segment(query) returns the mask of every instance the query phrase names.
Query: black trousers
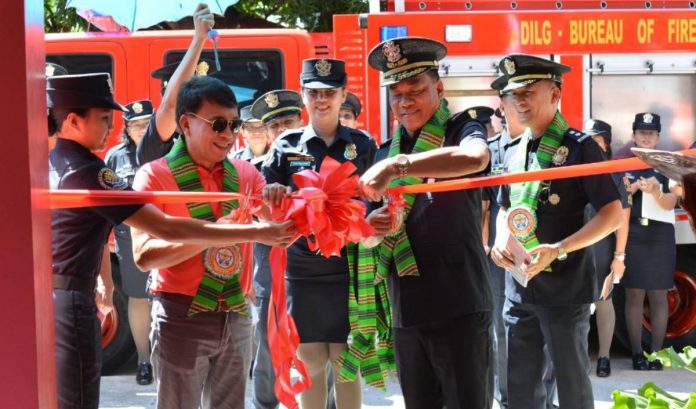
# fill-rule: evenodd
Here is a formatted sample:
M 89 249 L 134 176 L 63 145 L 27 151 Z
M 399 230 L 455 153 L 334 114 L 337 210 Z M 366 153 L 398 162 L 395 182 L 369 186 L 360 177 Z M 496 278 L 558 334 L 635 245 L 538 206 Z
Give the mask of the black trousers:
M 558 391 L 559 405 L 560 409 L 592 409 L 594 405 L 592 387 L 589 377 L 590 365 L 588 351 L 588 339 L 590 311 L 589 304 L 558 306 L 548 306 L 520 304 L 507 299 L 505 305 L 505 320 L 507 332 L 508 356 L 508 409 L 545 409 L 548 403 L 547 398 L 548 389 L 543 380 L 548 367 L 545 356 L 545 345 L 554 367 Z
M 405 328 L 394 328 L 395 349 L 397 369 L 406 409 L 441 409 L 445 407 L 449 409 L 483 409 L 492 407 L 493 395 L 492 312 L 486 311 L 469 314 L 437 323 Z
M 102 358 L 100 325 L 93 293 L 80 291 L 53 289 L 54 302 L 55 342 L 55 351 L 56 355 L 58 408 L 63 409 L 75 409 L 98 408 L 99 404 L 100 377 Z

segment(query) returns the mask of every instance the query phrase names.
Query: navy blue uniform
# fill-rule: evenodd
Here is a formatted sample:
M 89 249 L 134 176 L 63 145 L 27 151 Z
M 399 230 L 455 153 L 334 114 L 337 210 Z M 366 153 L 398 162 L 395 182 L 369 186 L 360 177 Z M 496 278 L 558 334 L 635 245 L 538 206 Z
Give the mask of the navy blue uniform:
M 115 251 L 119 261 L 119 270 L 121 277 L 121 288 L 128 297 L 139 298 L 147 298 L 147 292 L 148 272 L 144 272 L 137 268 L 133 257 L 130 227 L 124 224 L 120 224 L 114 227 L 115 245 Z M 133 180 L 136 172 L 139 167 L 136 158 L 136 146 L 134 142 L 131 141 L 117 145 L 108 151 L 105 159 L 105 163 L 109 168 L 113 169 L 120 178 L 127 182 L 128 186 L 132 186 Z
M 551 263 L 552 272 L 542 272 L 530 281 L 525 289 L 506 273 L 506 295 L 505 316 L 508 346 L 508 408 L 540 409 L 546 406 L 546 391 L 542 381 L 544 366 L 544 344 L 548 348 L 556 373 L 560 407 L 589 409 L 594 407 L 591 384 L 588 375 L 590 366 L 587 348 L 587 338 L 589 330 L 590 304 L 595 300 L 597 289 L 595 268 L 591 252 L 587 248 L 569 253 L 565 261 L 555 261 Z M 556 205 L 539 202 L 536 212 L 538 223 L 536 235 L 540 243 L 557 243 L 579 230 L 584 224 L 584 208 L 589 203 L 597 210 L 620 198 L 617 186 L 611 174 L 554 180 L 550 184 L 550 194 L 557 194 L 561 200 Z M 562 144 L 569 152 L 563 166 L 604 161 L 602 151 L 590 137 L 570 128 L 565 134 Z M 505 208 L 510 208 L 510 186 L 502 186 L 498 203 Z M 541 137 L 528 143 L 529 156 L 537 150 Z M 515 150 L 523 147 L 519 143 Z
M 288 249 L 288 261 L 286 273 L 289 311 L 293 317 L 297 326 L 301 342 L 345 343 L 350 330 L 348 318 L 348 265 L 344 247 L 340 257 L 333 256 L 328 258 L 310 251 L 305 238 L 301 238 Z M 359 176 L 370 167 L 376 151 L 376 146 L 373 140 L 360 131 L 338 125 L 337 132 L 333 143 L 329 146 L 317 135 L 311 126 L 286 132 L 275 141 L 262 168 L 262 172 L 268 184 L 279 183 L 297 189 L 291 176 L 296 173 L 306 169 L 320 170 L 323 160 L 327 156 L 342 163 L 350 160 L 357 168 L 356 172 Z
M 396 362 L 407 408 L 437 408 L 490 407 L 492 403 L 492 368 L 491 319 L 492 299 L 489 281 L 488 263 L 482 246 L 481 223 L 481 189 L 464 190 L 418 195 L 406 221 L 406 229 L 420 273 L 418 277 L 399 277 L 392 262 L 388 285 L 393 314 Z M 463 124 L 448 124 L 444 147 L 486 145 L 486 129 L 480 122 L 470 121 Z M 403 134 L 401 153 L 411 153 L 416 140 Z M 377 161 L 388 157 L 389 143 L 384 143 L 377 155 Z
M 141 141 L 137 148 L 137 163 L 141 166 L 147 163 L 163 157 L 171 150 L 174 144 L 176 133 L 171 136 L 167 142 L 163 142 L 160 135 L 157 130 L 156 123 L 156 115 L 153 115 L 144 133 Z
M 100 269 L 103 252 L 111 227 L 119 224 L 139 210 L 142 205 L 73 208 L 52 210 L 52 232 L 53 274 L 58 402 L 60 408 L 97 408 L 99 403 L 99 382 L 101 366 L 100 325 L 94 298 L 95 283 Z M 129 190 L 127 183 L 106 167 L 103 161 L 77 142 L 59 138 L 54 149 L 49 156 L 50 189 L 84 189 L 99 190 L 114 189 Z
M 676 248 L 674 224 L 647 219 L 642 215 L 643 191 L 637 190 L 632 196 L 632 201 L 629 231 L 626 253 L 626 271 L 621 281 L 621 285 L 627 288 L 654 290 L 668 290 L 674 286 L 674 274 L 676 262 Z M 642 177 L 647 179 L 654 176 L 660 183 L 662 192 L 669 193 L 669 179 L 653 169 L 626 172 L 628 182 L 633 183 Z
M 494 396 L 502 408 L 507 408 L 507 348 L 504 322 L 503 317 L 503 309 L 505 298 L 505 270 L 495 264 L 489 256 L 488 261 L 493 297 L 493 314 L 495 366 L 495 383 Z M 487 141 L 491 157 L 491 174 L 495 175 L 507 173 L 505 166 L 505 159 L 509 147 L 519 143 L 520 137 L 512 139 L 506 130 Z M 497 202 L 499 186 L 482 188 L 482 200 L 489 202 L 488 244 L 491 249 L 494 244 L 496 233 L 496 220 L 500 207 Z

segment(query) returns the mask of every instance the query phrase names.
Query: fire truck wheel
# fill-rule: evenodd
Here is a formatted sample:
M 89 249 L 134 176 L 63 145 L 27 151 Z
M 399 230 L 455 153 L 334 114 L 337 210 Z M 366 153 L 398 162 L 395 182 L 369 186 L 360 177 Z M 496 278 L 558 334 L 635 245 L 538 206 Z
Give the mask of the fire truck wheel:
M 121 290 L 120 276 L 117 258 L 112 253 L 112 274 L 114 281 L 114 311 L 103 317 L 100 313 L 103 356 L 102 374 L 109 374 L 115 371 L 132 358 L 136 352 L 129 325 L 127 312 L 128 298 Z

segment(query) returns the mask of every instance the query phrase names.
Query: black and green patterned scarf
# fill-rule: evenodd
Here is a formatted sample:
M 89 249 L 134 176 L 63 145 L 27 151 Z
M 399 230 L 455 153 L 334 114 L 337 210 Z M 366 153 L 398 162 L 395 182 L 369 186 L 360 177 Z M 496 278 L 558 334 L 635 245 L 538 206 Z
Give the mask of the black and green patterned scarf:
M 528 158 L 527 149 L 532 137 L 530 131 L 524 134 L 518 146 L 510 166 L 510 171 L 514 173 L 544 169 L 548 168 L 552 162 L 554 155 L 562 144 L 565 132 L 569 128 L 567 123 L 560 113 L 556 112 L 552 122 L 541 137 L 540 143 L 529 167 L 526 168 Z M 531 230 L 528 234 L 516 235 L 525 248 L 530 249 L 540 244 L 535 234 L 536 226 L 536 211 L 538 204 L 538 197 L 542 187 L 542 181 L 532 181 L 510 185 L 510 206 L 509 213 L 516 208 L 524 208 L 532 213 L 534 218 Z
M 240 268 L 232 277 L 222 277 L 211 270 L 210 263 L 206 260 L 212 248 L 207 249 L 202 256 L 206 272 L 202 278 L 197 292 L 188 310 L 188 316 L 203 311 L 216 311 L 220 300 L 224 300 L 227 306 L 227 310 L 245 315 L 249 315 L 244 295 L 242 291 L 239 277 L 243 264 L 246 260 L 241 259 L 242 252 L 238 245 L 228 246 L 240 258 L 238 261 Z M 201 183 L 196 166 L 187 150 L 184 138 L 180 138 L 174 145 L 172 149 L 165 157 L 180 191 L 197 192 L 205 191 Z M 239 192 L 239 179 L 237 171 L 228 160 L 223 160 L 224 171 L 223 184 L 223 192 Z M 216 218 L 209 203 L 188 203 L 187 207 L 192 218 L 216 222 Z M 227 215 L 240 206 L 237 199 L 222 202 L 223 214 Z

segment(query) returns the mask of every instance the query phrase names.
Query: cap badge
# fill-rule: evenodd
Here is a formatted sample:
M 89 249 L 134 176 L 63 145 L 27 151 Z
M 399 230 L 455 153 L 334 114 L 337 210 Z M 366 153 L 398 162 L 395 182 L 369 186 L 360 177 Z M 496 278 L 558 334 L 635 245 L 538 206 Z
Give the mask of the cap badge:
M 325 77 L 331 75 L 331 68 L 332 64 L 330 63 L 325 59 L 322 59 L 317 62 L 316 62 L 314 67 L 316 71 L 318 76 L 323 77 Z
M 45 68 L 45 75 L 46 77 L 50 77 L 54 75 L 55 70 L 55 66 L 51 65 L 46 65 Z
M 563 165 L 566 161 L 567 157 L 569 153 L 569 149 L 565 146 L 560 146 L 556 151 L 553 156 L 552 160 L 553 160 L 554 165 L 559 166 Z
M 209 64 L 205 61 L 200 61 L 197 65 L 195 71 L 195 75 L 198 76 L 207 76 L 209 69 Z
M 355 144 L 351 143 L 347 144 L 344 152 L 344 157 L 349 160 L 354 160 L 357 156 L 357 148 Z
M 508 75 L 512 75 L 514 74 L 516 70 L 516 66 L 513 60 L 507 58 L 503 60 L 504 69 L 507 73 Z
M 401 50 L 401 46 L 392 41 L 388 41 L 383 44 L 382 50 L 387 60 L 387 68 L 391 69 L 405 64 L 407 63 L 407 59 L 402 56 Z
M 470 117 L 470 118 L 475 119 L 477 118 L 477 113 L 475 109 L 471 109 L 467 111 L 467 112 Z
M 652 123 L 653 119 L 654 118 L 652 114 L 648 113 L 647 113 L 643 115 L 643 122 L 646 123 Z
M 113 87 L 113 83 L 110 76 L 108 76 L 107 79 L 107 84 L 109 88 L 111 94 L 113 95 L 114 92 Z
M 273 93 L 270 93 L 265 96 L 264 100 L 268 107 L 272 109 L 277 107 L 279 104 L 279 100 L 277 94 Z
M 139 114 L 143 112 L 143 107 L 141 103 L 137 102 L 132 105 L 132 111 L 137 114 Z
M 112 169 L 105 167 L 99 171 L 98 176 L 98 181 L 101 186 L 105 189 L 110 190 L 122 190 L 127 189 L 128 185 L 126 181 L 118 176 Z

